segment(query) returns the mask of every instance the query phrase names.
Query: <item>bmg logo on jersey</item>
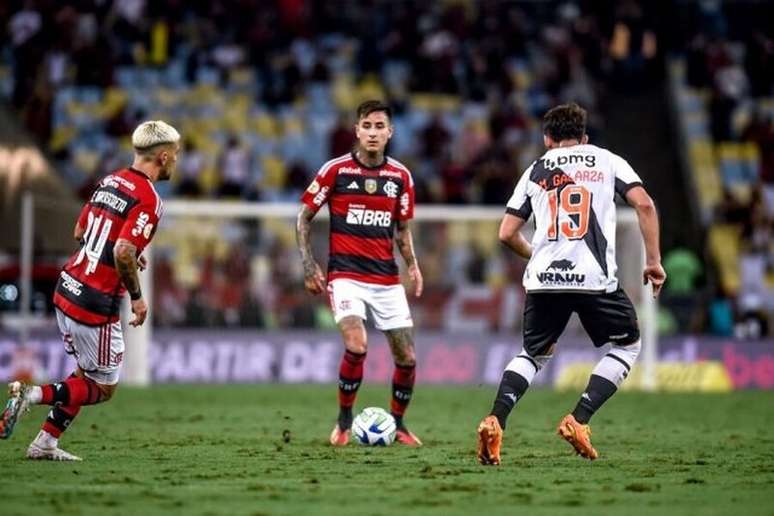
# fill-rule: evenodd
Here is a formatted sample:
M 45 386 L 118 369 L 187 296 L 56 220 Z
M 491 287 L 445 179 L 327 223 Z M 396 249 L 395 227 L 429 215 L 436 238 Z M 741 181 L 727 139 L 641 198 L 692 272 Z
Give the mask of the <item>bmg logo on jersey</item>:
M 347 213 L 346 222 L 349 224 L 354 224 L 368 226 L 389 227 L 392 222 L 392 213 L 388 211 L 366 209 L 362 207 L 350 206 Z
M 571 154 L 567 155 L 559 156 L 555 159 L 547 158 L 544 159 L 544 165 L 547 169 L 551 170 L 568 165 L 585 165 L 586 167 L 593 168 L 596 164 L 596 157 L 592 154 Z

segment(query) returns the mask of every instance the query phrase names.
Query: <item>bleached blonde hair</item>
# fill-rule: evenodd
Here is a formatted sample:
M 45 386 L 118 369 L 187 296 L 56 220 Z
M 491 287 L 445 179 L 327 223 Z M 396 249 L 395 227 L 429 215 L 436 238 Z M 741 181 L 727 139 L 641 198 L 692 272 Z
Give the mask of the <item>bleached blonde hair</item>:
M 175 128 L 161 120 L 154 120 L 141 123 L 135 130 L 132 135 L 132 145 L 138 151 L 144 151 L 158 145 L 164 144 L 177 143 L 180 139 L 180 135 Z

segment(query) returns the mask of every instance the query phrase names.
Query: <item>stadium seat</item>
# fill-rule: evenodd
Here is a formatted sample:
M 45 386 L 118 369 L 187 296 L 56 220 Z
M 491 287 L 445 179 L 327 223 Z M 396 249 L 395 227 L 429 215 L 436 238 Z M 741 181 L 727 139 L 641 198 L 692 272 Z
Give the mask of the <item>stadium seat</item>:
M 709 231 L 709 245 L 711 253 L 715 260 L 719 273 L 721 283 L 725 292 L 732 295 L 738 291 L 740 285 L 739 264 L 739 251 L 740 229 L 738 226 L 727 224 L 718 224 L 711 227 Z

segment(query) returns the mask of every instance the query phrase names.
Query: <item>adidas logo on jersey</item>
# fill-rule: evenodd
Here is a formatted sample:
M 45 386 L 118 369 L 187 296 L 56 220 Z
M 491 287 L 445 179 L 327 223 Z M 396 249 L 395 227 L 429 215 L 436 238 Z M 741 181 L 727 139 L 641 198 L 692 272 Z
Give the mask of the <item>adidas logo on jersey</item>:
M 352 181 L 347 187 L 348 190 L 359 189 L 359 185 L 358 185 L 357 181 Z
M 361 208 L 356 208 L 350 207 L 347 212 L 346 223 L 351 224 L 370 226 L 389 227 L 392 222 L 392 213 L 388 211 L 378 210 L 373 210 Z

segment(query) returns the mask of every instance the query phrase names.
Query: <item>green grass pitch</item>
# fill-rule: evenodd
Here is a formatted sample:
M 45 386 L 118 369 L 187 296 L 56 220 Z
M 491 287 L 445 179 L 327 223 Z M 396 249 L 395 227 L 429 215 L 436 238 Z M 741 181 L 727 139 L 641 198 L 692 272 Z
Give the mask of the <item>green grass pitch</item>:
M 36 433 L 47 409 L 38 406 L 21 421 L 10 441 L 0 442 L 0 513 L 4 515 L 206 514 L 251 515 L 401 514 L 472 515 L 519 514 L 540 515 L 774 515 L 774 392 L 744 392 L 722 395 L 620 393 L 593 419 L 593 441 L 602 457 L 592 464 L 573 455 L 568 445 L 553 434 L 557 423 L 574 405 L 577 394 L 535 390 L 528 393 L 510 419 L 504 443 L 503 464 L 500 468 L 478 466 L 474 456 L 476 424 L 489 408 L 495 387 L 418 387 L 406 422 L 426 442 L 424 448 L 368 448 L 353 444 L 341 450 L 326 445 L 336 411 L 335 386 L 254 386 L 160 386 L 149 389 L 120 388 L 111 403 L 84 409 L 62 440 L 62 447 L 85 458 L 83 463 L 34 462 L 23 459 L 26 446 Z M 388 387 L 364 386 L 356 407 L 387 406 Z

